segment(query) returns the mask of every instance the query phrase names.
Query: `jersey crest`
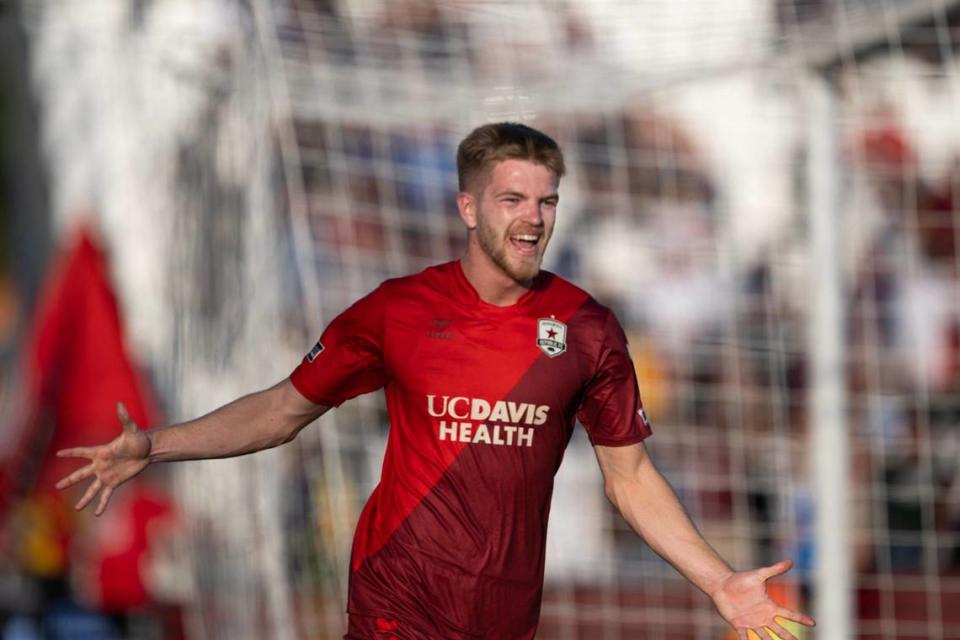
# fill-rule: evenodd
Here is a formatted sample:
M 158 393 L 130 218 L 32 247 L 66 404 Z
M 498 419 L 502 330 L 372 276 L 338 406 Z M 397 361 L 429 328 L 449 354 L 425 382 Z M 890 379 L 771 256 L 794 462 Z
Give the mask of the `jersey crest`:
M 552 358 L 558 356 L 566 351 L 566 338 L 567 328 L 565 324 L 552 318 L 548 319 L 542 318 L 538 320 L 538 330 L 537 345 L 545 354 Z

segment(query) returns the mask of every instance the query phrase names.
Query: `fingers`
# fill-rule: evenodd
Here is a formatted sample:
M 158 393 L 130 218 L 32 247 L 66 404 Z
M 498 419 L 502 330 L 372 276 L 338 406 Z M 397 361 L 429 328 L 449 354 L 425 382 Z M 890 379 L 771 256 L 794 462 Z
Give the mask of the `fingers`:
M 785 559 L 778 562 L 771 566 L 762 568 L 759 570 L 761 576 L 764 581 L 768 580 L 773 577 L 783 574 L 790 570 L 793 566 L 793 561 L 789 559 Z
M 81 481 L 93 476 L 95 472 L 94 469 L 93 464 L 89 464 L 57 482 L 55 487 L 60 490 L 67 488 L 76 484 Z
M 117 402 L 116 407 L 116 412 L 119 421 L 126 432 L 135 433 L 139 430 L 136 424 L 131 419 L 125 405 L 121 402 Z
M 96 510 L 95 515 L 99 517 L 104 512 L 106 508 L 113 491 L 113 487 L 107 486 L 101 494 L 99 502 Z
M 815 620 L 809 616 L 796 611 L 784 608 L 781 608 L 777 611 L 776 616 L 790 620 L 811 627 L 817 626 Z
M 70 448 L 57 451 L 56 456 L 61 458 L 74 457 L 92 458 L 95 447 L 76 447 L 74 448 Z
M 79 511 L 86 507 L 92 500 L 103 485 L 99 479 L 96 479 L 89 487 L 80 500 L 75 506 L 75 510 Z
M 743 628 L 738 628 L 737 627 L 736 632 L 738 636 L 738 640 L 749 640 L 747 632 L 747 630 Z
M 774 636 L 770 634 L 770 630 L 766 627 L 761 627 L 752 630 L 757 636 L 761 640 L 774 640 Z
M 784 627 L 776 622 L 774 620 L 768 627 L 782 640 L 797 640 L 796 636 Z

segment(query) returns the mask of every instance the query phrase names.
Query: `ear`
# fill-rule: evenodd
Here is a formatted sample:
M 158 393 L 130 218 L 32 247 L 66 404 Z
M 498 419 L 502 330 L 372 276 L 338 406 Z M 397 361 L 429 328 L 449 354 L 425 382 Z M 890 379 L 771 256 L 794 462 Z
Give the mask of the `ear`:
M 478 204 L 474 195 L 464 191 L 457 194 L 457 204 L 460 216 L 466 226 L 470 230 L 477 228 L 477 208 Z

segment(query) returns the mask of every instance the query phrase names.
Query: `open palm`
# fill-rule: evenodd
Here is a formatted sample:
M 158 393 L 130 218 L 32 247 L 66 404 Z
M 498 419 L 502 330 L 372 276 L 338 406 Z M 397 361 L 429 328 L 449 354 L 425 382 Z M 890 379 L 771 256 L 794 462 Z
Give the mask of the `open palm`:
M 121 434 L 109 443 L 96 446 L 65 449 L 57 452 L 57 457 L 73 457 L 90 459 L 90 463 L 62 479 L 55 485 L 59 489 L 65 489 L 89 478 L 95 478 L 75 507 L 81 511 L 99 494 L 99 499 L 95 513 L 98 517 L 103 513 L 115 488 L 139 473 L 149 464 L 150 440 L 130 418 L 126 409 L 122 403 L 117 403 L 117 415 L 122 427 Z
M 736 631 L 741 640 L 747 640 L 749 630 L 753 631 L 763 640 L 770 638 L 767 629 L 771 630 L 783 640 L 796 640 L 796 637 L 777 622 L 776 618 L 782 618 L 813 627 L 816 622 L 810 617 L 777 604 L 769 597 L 766 587 L 767 580 L 788 571 L 793 565 L 791 560 L 783 560 L 771 566 L 754 570 L 734 573 L 722 583 L 712 596 L 715 605 L 720 613 Z

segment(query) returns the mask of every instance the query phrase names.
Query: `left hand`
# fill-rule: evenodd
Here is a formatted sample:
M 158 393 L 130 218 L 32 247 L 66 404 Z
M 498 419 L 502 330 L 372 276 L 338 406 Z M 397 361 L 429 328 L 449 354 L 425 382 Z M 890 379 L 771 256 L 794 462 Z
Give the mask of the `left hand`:
M 768 632 L 768 628 L 783 640 L 797 640 L 795 636 L 777 622 L 776 617 L 784 618 L 808 626 L 815 626 L 815 622 L 811 617 L 778 605 L 769 597 L 766 587 L 766 581 L 788 571 L 794 564 L 789 560 L 783 560 L 771 566 L 743 572 L 735 572 L 724 580 L 711 595 L 713 602 L 720 613 L 736 631 L 740 640 L 748 640 L 748 631 L 752 630 L 761 640 L 766 640 L 771 637 Z

